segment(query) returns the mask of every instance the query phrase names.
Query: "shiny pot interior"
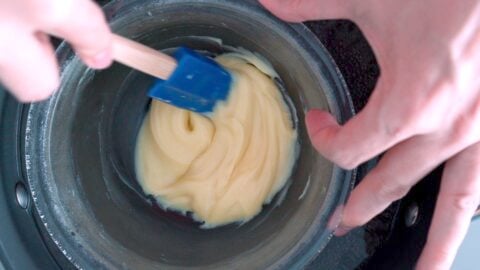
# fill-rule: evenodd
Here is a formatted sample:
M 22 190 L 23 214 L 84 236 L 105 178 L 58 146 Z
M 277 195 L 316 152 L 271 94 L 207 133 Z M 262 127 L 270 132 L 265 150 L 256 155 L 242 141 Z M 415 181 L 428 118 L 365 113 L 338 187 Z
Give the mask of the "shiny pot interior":
M 104 71 L 94 71 L 85 67 L 65 43 L 57 50 L 62 66 L 62 84 L 58 92 L 47 101 L 31 105 L 26 116 L 24 133 L 25 169 L 36 208 L 45 227 L 57 246 L 73 264 L 80 268 L 161 269 L 193 268 L 197 269 L 254 269 L 304 267 L 325 246 L 332 232 L 326 225 L 335 208 L 344 201 L 355 175 L 354 171 L 341 170 L 317 154 L 308 140 L 303 119 L 308 108 L 321 108 L 330 110 L 341 122 L 352 116 L 352 108 L 344 83 L 333 62 L 323 47 L 303 25 L 292 25 L 280 21 L 264 10 L 254 1 L 217 0 L 197 1 L 178 0 L 152 1 L 112 1 L 105 9 L 113 31 L 158 49 L 168 50 L 183 45 L 214 55 L 229 50 L 229 46 L 242 47 L 262 55 L 274 66 L 290 99 L 299 134 L 300 153 L 289 183 L 257 217 L 243 225 L 233 224 L 209 230 L 202 229 L 190 219 L 156 207 L 139 189 L 134 170 L 134 150 L 137 133 L 149 105 L 146 92 L 154 79 L 118 64 Z

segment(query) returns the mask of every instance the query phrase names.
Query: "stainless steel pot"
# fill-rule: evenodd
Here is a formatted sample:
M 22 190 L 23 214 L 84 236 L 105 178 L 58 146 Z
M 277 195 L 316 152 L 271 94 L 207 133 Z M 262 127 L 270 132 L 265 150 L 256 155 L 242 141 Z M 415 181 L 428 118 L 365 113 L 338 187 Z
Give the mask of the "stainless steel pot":
M 189 219 L 170 212 L 163 211 L 147 200 L 136 182 L 133 159 L 136 135 L 149 104 L 146 92 L 153 78 L 116 64 L 104 72 L 87 69 L 75 56 L 67 44 L 62 44 L 57 52 L 61 61 L 62 83 L 58 92 L 46 102 L 31 105 L 25 113 L 21 133 L 25 171 L 36 209 L 47 232 L 68 260 L 78 268 L 97 269 L 292 269 L 304 267 L 321 251 L 331 237 L 332 224 L 327 224 L 337 206 L 343 203 L 355 177 L 355 171 L 343 171 L 318 155 L 309 142 L 303 120 L 305 112 L 312 107 L 328 109 L 342 122 L 352 116 L 353 110 L 344 82 L 328 53 L 304 25 L 281 22 L 262 8 L 256 1 L 218 0 L 142 0 L 112 1 L 104 8 L 113 31 L 158 49 L 168 50 L 182 44 L 214 55 L 228 50 L 229 46 L 242 47 L 261 54 L 271 62 L 279 74 L 286 92 L 293 102 L 297 127 L 299 131 L 300 155 L 289 184 L 256 218 L 241 226 L 235 224 L 209 230 L 202 229 Z

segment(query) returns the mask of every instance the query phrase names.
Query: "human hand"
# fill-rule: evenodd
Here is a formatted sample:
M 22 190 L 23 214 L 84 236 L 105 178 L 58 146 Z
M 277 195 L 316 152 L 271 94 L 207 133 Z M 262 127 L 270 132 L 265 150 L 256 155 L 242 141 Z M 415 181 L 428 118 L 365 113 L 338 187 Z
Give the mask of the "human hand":
M 449 269 L 480 200 L 480 1 L 470 0 L 453 2 L 445 0 L 407 1 L 355 0 L 346 1 L 324 0 L 259 0 L 263 5 L 279 17 L 294 22 L 317 19 L 347 18 L 356 23 L 371 44 L 382 72 L 371 98 L 363 110 L 342 126 L 338 125 L 332 116 L 326 112 L 313 110 L 307 114 L 306 123 L 312 143 L 320 153 L 343 168 L 350 169 L 380 154 L 385 153 L 377 165 L 352 192 L 344 208 L 342 223 L 335 233 L 341 236 L 350 229 L 364 224 L 395 201 L 403 197 L 413 185 L 440 164 L 446 161 L 435 211 L 425 247 L 417 264 L 417 269 Z
M 52 94 L 59 84 L 59 71 L 53 48 L 49 40 L 49 34 L 64 39 L 71 43 L 71 44 L 81 59 L 89 66 L 93 68 L 104 68 L 110 65 L 112 61 L 110 30 L 100 8 L 93 2 L 89 0 L 45 0 L 41 1 L 31 0 L 0 0 L 0 81 L 22 102 L 38 101 L 46 98 Z

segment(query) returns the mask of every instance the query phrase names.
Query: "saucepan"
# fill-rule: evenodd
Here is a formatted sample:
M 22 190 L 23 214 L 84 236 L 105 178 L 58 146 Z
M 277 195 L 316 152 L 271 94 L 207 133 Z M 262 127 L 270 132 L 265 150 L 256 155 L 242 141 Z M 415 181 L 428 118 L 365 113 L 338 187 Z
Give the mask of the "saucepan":
M 24 169 L 35 207 L 44 229 L 67 260 L 77 268 L 90 269 L 297 269 L 307 266 L 330 240 L 335 223 L 331 218 L 337 207 L 343 203 L 357 176 L 355 170 L 343 170 L 325 159 L 316 152 L 309 141 L 303 119 L 309 108 L 327 109 L 342 123 L 353 115 L 352 104 L 342 77 L 328 53 L 311 32 L 303 24 L 290 24 L 280 21 L 254 1 L 222 0 L 120 0 L 111 2 L 103 8 L 113 31 L 157 49 L 168 52 L 182 44 L 212 56 L 237 48 L 242 48 L 261 55 L 270 62 L 281 78 L 278 83 L 291 101 L 292 118 L 298 131 L 299 155 L 288 183 L 256 217 L 244 224 L 232 224 L 211 229 L 204 229 L 191 219 L 174 212 L 163 210 L 143 193 L 137 182 L 134 163 L 135 143 L 140 126 L 150 103 L 146 93 L 154 79 L 117 63 L 103 71 L 90 70 L 77 58 L 67 43 L 61 44 L 57 51 L 61 66 L 61 87 L 49 100 L 31 105 L 25 111 L 21 132 Z

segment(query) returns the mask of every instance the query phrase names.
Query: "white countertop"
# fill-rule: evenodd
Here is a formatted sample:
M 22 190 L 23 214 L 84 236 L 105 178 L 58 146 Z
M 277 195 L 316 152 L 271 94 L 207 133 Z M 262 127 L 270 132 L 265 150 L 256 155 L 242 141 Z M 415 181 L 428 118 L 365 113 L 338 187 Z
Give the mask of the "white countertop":
M 476 270 L 480 269 L 480 218 L 476 218 L 472 223 L 470 227 L 469 231 L 458 253 L 452 268 L 452 270 Z

